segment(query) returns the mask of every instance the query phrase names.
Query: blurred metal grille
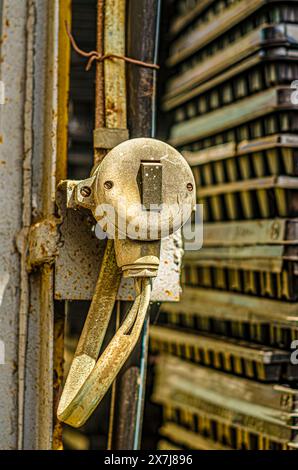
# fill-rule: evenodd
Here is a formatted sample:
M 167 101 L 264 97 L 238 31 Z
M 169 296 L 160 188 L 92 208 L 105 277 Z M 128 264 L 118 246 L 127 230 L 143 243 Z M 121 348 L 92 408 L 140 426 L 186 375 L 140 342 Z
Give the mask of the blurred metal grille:
M 163 407 L 164 421 L 160 431 L 160 448 L 235 449 L 295 449 L 298 445 L 297 417 L 297 390 L 298 366 L 291 362 L 291 342 L 298 338 L 297 295 L 298 254 L 297 250 L 298 184 L 298 108 L 293 99 L 292 83 L 298 76 L 297 62 L 298 46 L 298 1 L 251 0 L 209 1 L 183 0 L 167 4 L 174 12 L 168 27 L 167 77 L 161 100 L 163 121 L 168 123 L 168 140 L 180 148 L 193 169 L 197 185 L 197 198 L 204 206 L 204 247 L 199 251 L 189 251 L 185 254 L 183 275 L 184 291 L 181 302 L 176 305 L 163 304 L 158 325 L 151 329 L 151 351 L 156 356 L 157 376 L 152 399 Z M 278 390 L 282 395 L 279 413 L 286 420 L 273 423 L 272 417 L 277 415 L 270 399 Z M 285 404 L 287 412 L 280 411 Z
M 70 89 L 70 108 L 69 133 L 68 174 L 70 178 L 79 179 L 83 179 L 89 176 L 93 163 L 93 133 L 94 123 L 95 69 L 93 66 L 90 71 L 86 72 L 84 58 L 81 57 L 72 49 L 71 64 Z M 96 42 L 96 8 L 97 4 L 96 0 L 74 0 L 72 10 L 72 30 L 75 37 L 83 50 L 94 50 Z

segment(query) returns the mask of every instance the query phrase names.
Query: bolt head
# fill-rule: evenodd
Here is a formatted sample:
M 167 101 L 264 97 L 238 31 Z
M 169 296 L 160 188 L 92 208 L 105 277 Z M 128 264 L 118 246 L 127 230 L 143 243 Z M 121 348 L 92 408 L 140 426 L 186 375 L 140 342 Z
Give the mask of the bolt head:
M 91 188 L 87 186 L 85 186 L 81 188 L 80 193 L 82 197 L 89 197 L 91 194 Z
M 115 184 L 111 181 L 106 181 L 104 184 L 104 188 L 108 190 L 112 189 L 114 185 Z

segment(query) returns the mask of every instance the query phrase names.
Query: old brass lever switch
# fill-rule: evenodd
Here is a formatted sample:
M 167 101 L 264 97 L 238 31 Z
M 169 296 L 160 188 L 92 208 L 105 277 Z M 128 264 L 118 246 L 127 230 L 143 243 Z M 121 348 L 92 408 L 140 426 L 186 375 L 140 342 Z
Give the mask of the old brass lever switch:
M 75 427 L 83 425 L 105 394 L 123 365 L 133 350 L 139 338 L 150 300 L 151 284 L 150 278 L 157 277 L 160 257 L 160 241 L 179 229 L 189 218 L 195 206 L 195 182 L 189 166 L 182 156 L 173 148 L 165 143 L 154 139 L 140 138 L 124 142 L 111 150 L 94 171 L 89 179 L 77 182 L 71 181 L 67 182 L 68 207 L 83 207 L 91 210 L 96 221 L 109 238 L 114 240 L 115 251 L 107 250 L 105 256 L 115 256 L 119 271 L 111 274 L 111 282 L 117 283 L 121 272 L 124 277 L 133 277 L 135 281 L 136 296 L 133 306 L 119 329 L 102 354 L 98 357 L 113 307 L 115 298 L 101 292 L 102 280 L 106 273 L 100 272 L 98 281 L 84 327 L 65 385 L 58 408 L 58 418 Z M 101 304 L 101 294 L 104 298 L 107 305 Z

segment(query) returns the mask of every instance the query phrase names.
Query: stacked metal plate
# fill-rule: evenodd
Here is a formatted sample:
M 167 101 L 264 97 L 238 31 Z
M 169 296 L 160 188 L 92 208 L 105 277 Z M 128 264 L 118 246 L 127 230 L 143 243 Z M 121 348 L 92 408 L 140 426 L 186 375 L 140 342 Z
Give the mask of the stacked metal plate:
M 174 3 L 175 13 L 169 27 L 168 75 L 162 105 L 170 126 L 169 141 L 180 149 L 193 169 L 197 184 L 197 199 L 204 207 L 204 242 L 201 251 L 185 251 L 183 277 L 184 290 L 181 302 L 177 304 L 163 304 L 158 324 L 151 328 L 151 350 L 156 355 L 157 371 L 153 400 L 164 408 L 164 421 L 160 431 L 160 448 L 217 449 L 298 449 L 298 357 L 296 353 L 298 334 L 298 251 L 298 92 L 298 1 L 258 0 L 182 0 Z

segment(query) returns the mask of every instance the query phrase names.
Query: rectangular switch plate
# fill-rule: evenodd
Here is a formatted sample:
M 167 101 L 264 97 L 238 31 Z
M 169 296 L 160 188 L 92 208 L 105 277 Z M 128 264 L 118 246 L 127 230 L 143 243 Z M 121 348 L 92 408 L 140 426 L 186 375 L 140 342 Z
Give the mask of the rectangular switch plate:
M 106 242 L 98 239 L 95 234 L 95 222 L 91 213 L 86 210 L 67 209 L 63 201 L 60 209 L 62 217 L 62 223 L 59 228 L 60 238 L 55 265 L 55 299 L 60 300 L 91 300 L 93 295 L 100 268 Z M 158 277 L 153 279 L 152 301 L 179 301 L 181 288 L 180 283 L 180 275 L 182 256 L 182 241 L 181 232 L 180 231 L 161 241 L 161 256 Z M 118 295 L 118 300 L 132 300 L 135 296 L 133 279 L 122 279 Z

